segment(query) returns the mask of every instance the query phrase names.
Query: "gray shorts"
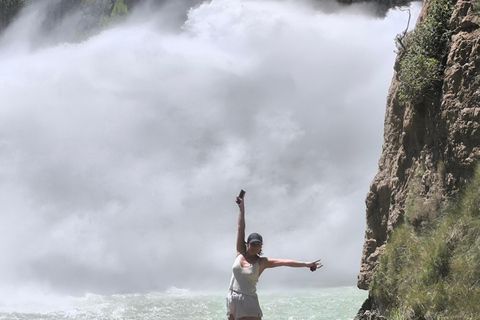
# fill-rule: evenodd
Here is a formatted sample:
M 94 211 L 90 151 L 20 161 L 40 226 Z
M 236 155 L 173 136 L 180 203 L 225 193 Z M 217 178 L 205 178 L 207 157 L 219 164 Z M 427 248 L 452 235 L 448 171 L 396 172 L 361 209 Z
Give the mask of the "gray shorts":
M 230 291 L 227 295 L 226 300 L 227 312 L 227 316 L 233 315 L 235 319 L 246 317 L 262 317 L 263 315 L 262 311 L 259 304 L 258 297 L 244 294 L 233 291 Z

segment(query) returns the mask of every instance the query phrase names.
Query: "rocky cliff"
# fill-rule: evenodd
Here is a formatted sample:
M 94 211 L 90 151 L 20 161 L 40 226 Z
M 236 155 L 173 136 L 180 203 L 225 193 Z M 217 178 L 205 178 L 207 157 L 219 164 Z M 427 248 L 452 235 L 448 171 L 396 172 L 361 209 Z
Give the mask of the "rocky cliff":
M 0 0 L 0 32 L 8 26 L 17 16 L 22 9 L 28 4 L 36 5 L 39 4 L 45 7 L 47 12 L 41 25 L 43 34 L 48 34 L 56 25 L 74 17 L 76 20 L 76 37 L 71 36 L 67 39 L 61 39 L 64 41 L 81 41 L 99 29 L 117 21 L 127 14 L 137 6 L 147 3 L 151 8 L 160 7 L 173 3 L 166 0 L 157 0 L 148 2 L 144 0 Z M 172 12 L 172 17 L 178 19 L 182 23 L 185 18 L 188 8 L 197 5 L 204 0 L 182 0 L 175 4 L 180 10 Z
M 436 44 L 435 49 L 439 63 L 429 84 L 420 88 L 415 95 L 405 95 L 405 88 L 410 89 L 414 84 L 405 83 L 425 76 L 425 73 L 415 73 L 413 79 L 401 75 L 401 67 L 406 68 L 405 59 L 413 59 L 425 53 L 420 50 L 410 57 L 406 57 L 405 39 L 399 38 L 399 50 L 394 75 L 388 95 L 384 127 L 384 142 L 377 173 L 372 182 L 366 198 L 366 215 L 367 223 L 360 272 L 358 276 L 358 287 L 367 290 L 372 280 L 373 273 L 394 229 L 408 219 L 410 224 L 420 226 L 432 219 L 443 203 L 453 199 L 472 176 L 475 167 L 480 157 L 480 43 L 479 14 L 476 1 L 465 0 L 443 2 L 441 6 L 451 8 L 448 13 L 433 23 L 445 25 L 426 37 L 445 39 Z M 357 319 L 373 319 L 382 314 L 383 308 L 380 301 L 371 292 Z M 424 2 L 416 27 L 417 30 L 421 23 L 435 14 L 433 6 L 437 0 L 429 0 Z M 406 216 L 406 209 L 412 196 L 423 203 L 424 210 Z M 422 68 L 428 65 L 429 59 L 424 57 Z

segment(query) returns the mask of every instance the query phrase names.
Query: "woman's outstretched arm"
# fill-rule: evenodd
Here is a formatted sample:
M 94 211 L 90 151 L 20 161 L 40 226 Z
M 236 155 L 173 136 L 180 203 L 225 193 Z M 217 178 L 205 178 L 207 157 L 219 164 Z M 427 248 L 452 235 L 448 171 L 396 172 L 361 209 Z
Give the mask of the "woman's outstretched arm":
M 305 267 L 310 268 L 311 271 L 315 271 L 315 270 L 320 268 L 323 266 L 320 259 L 313 261 L 309 262 L 305 262 L 288 259 L 262 258 L 260 264 L 261 268 L 261 272 L 262 271 L 267 268 L 272 268 L 284 266 L 293 267 Z
M 245 220 L 245 216 L 244 199 L 239 197 L 236 198 L 236 204 L 237 202 L 239 208 L 238 221 L 237 237 L 236 246 L 237 255 L 246 252 L 245 235 L 245 229 L 246 225 Z

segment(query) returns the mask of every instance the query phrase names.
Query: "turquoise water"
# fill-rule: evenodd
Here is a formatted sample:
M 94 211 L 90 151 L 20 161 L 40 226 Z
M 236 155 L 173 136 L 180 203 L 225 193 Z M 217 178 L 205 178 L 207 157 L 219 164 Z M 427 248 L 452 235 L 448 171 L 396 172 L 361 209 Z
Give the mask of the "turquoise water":
M 34 307 L 30 306 L 24 310 L 13 310 L 9 307 L 0 305 L 0 319 L 45 319 L 100 320 L 135 319 L 208 320 L 227 319 L 225 315 L 225 298 L 226 292 L 200 293 L 182 289 L 172 289 L 162 293 L 136 294 L 127 294 L 106 296 L 98 295 L 88 295 L 82 298 L 73 298 L 67 299 L 57 306 L 53 303 L 47 305 L 38 304 Z M 366 292 L 353 287 L 330 288 L 299 290 L 270 291 L 258 293 L 264 314 L 263 320 L 296 320 L 313 319 L 336 320 L 353 319 L 356 313 L 367 296 Z

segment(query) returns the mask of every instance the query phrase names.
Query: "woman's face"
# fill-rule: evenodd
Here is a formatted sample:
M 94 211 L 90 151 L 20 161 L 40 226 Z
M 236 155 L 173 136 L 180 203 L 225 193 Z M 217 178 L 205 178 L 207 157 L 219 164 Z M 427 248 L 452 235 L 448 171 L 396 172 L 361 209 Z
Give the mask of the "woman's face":
M 248 243 L 247 246 L 248 251 L 249 251 L 253 254 L 259 254 L 262 248 L 262 243 L 260 242 L 251 242 L 253 243 Z

